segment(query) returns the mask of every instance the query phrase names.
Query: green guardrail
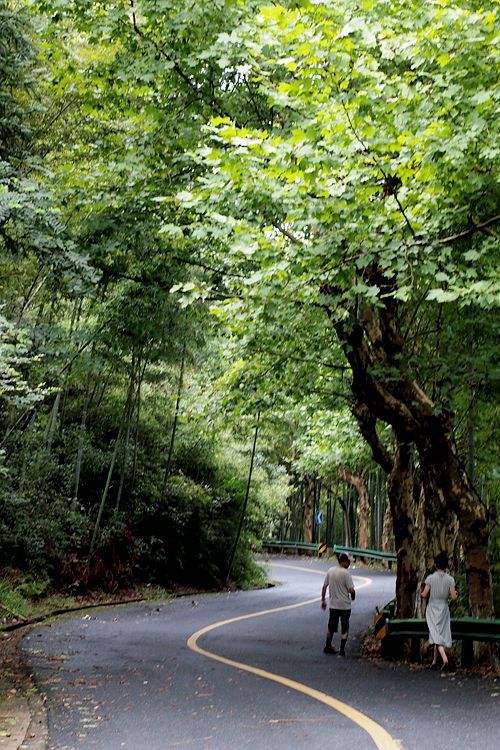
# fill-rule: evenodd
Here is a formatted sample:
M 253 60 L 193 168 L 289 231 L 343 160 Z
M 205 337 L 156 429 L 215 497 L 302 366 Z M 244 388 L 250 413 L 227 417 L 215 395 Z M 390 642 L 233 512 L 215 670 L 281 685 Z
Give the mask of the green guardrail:
M 470 617 L 462 618 L 451 618 L 451 627 L 452 639 L 457 640 L 467 639 L 489 641 L 500 641 L 500 620 L 478 619 Z M 400 619 L 393 619 L 387 618 L 388 636 L 395 635 L 409 637 L 428 637 L 428 628 L 426 620 L 422 618 Z
M 307 550 L 317 552 L 320 545 L 312 543 L 299 542 L 295 541 L 275 540 L 267 540 L 262 542 L 262 546 L 265 547 L 284 549 L 288 548 L 300 550 Z
M 396 553 L 377 550 L 356 548 L 339 545 L 334 545 L 333 550 L 334 554 L 346 553 L 354 557 L 370 558 L 388 561 L 389 565 L 397 559 Z M 297 541 L 281 540 L 266 540 L 261 543 L 264 548 L 281 549 L 290 549 L 311 551 L 317 553 L 326 551 L 326 544 L 309 543 Z
M 500 619 L 478 619 L 471 617 L 463 617 L 461 618 L 451 618 L 451 630 L 452 640 L 462 641 L 462 653 L 461 658 L 462 666 L 466 666 L 471 663 L 473 655 L 473 642 L 485 642 L 500 643 Z M 418 654 L 420 639 L 429 637 L 427 622 L 424 618 L 392 619 L 386 616 L 386 631 L 388 639 L 401 638 L 413 638 L 416 642 L 411 650 Z
M 366 549 L 338 545 L 334 545 L 333 550 L 334 554 L 345 553 L 357 557 L 369 557 L 374 559 L 385 560 L 390 562 L 394 562 L 398 559 L 396 553 L 392 552 L 386 552 L 378 550 Z

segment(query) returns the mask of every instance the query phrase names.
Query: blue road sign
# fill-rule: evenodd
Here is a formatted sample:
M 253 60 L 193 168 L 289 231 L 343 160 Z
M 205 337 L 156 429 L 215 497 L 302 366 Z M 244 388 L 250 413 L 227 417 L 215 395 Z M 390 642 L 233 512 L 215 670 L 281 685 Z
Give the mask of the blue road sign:
M 324 519 L 323 512 L 321 511 L 316 511 L 316 522 L 317 524 L 321 524 L 322 523 Z

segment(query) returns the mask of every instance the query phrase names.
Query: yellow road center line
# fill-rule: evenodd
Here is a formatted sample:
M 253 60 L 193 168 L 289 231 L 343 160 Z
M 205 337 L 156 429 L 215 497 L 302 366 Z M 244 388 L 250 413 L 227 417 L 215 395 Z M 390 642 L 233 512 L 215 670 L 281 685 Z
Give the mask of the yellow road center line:
M 283 676 L 243 663 L 232 660 L 201 648 L 198 644 L 199 638 L 208 633 L 229 624 L 310 605 L 319 601 L 318 597 L 302 602 L 239 616 L 215 623 L 199 630 L 189 637 L 187 643 L 188 647 L 195 652 L 213 660 L 272 681 L 308 696 L 326 705 L 340 713 L 366 731 L 372 739 L 379 750 L 401 750 L 401 745 L 380 725 L 356 709 L 323 692 Z M 363 581 L 357 588 L 362 588 L 371 584 L 371 579 L 355 575 L 356 579 Z M 288 567 L 315 573 L 325 576 L 325 572 L 301 568 L 295 566 L 281 565 L 281 567 Z

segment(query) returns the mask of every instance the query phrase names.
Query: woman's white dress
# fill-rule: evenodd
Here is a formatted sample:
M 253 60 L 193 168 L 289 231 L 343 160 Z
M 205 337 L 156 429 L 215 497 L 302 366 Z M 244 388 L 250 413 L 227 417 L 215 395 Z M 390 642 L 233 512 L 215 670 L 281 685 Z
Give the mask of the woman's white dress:
M 450 615 L 448 603 L 450 596 L 450 591 L 455 582 L 452 576 L 445 572 L 437 571 L 426 577 L 425 584 L 430 586 L 430 591 L 425 615 L 429 631 L 429 643 L 450 648 L 452 644 L 451 632 Z

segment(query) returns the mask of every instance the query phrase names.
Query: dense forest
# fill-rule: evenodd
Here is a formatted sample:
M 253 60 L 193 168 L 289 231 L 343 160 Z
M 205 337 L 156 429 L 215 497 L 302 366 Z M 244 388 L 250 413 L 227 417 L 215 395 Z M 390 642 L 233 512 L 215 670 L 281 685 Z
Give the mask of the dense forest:
M 41 597 L 50 592 L 118 591 L 134 585 L 219 587 L 256 585 L 262 578 L 253 558 L 265 539 L 292 534 L 307 542 L 319 539 L 313 512 L 328 507 L 331 541 L 384 545 L 397 551 L 397 608 L 402 617 L 416 613 L 418 585 L 437 551 L 447 550 L 461 585 L 462 607 L 475 616 L 491 617 L 499 606 L 498 327 L 499 278 L 498 100 L 495 13 L 476 0 L 434 0 L 428 3 L 300 0 L 267 5 L 253 0 L 136 0 L 0 0 L 0 591 Z

